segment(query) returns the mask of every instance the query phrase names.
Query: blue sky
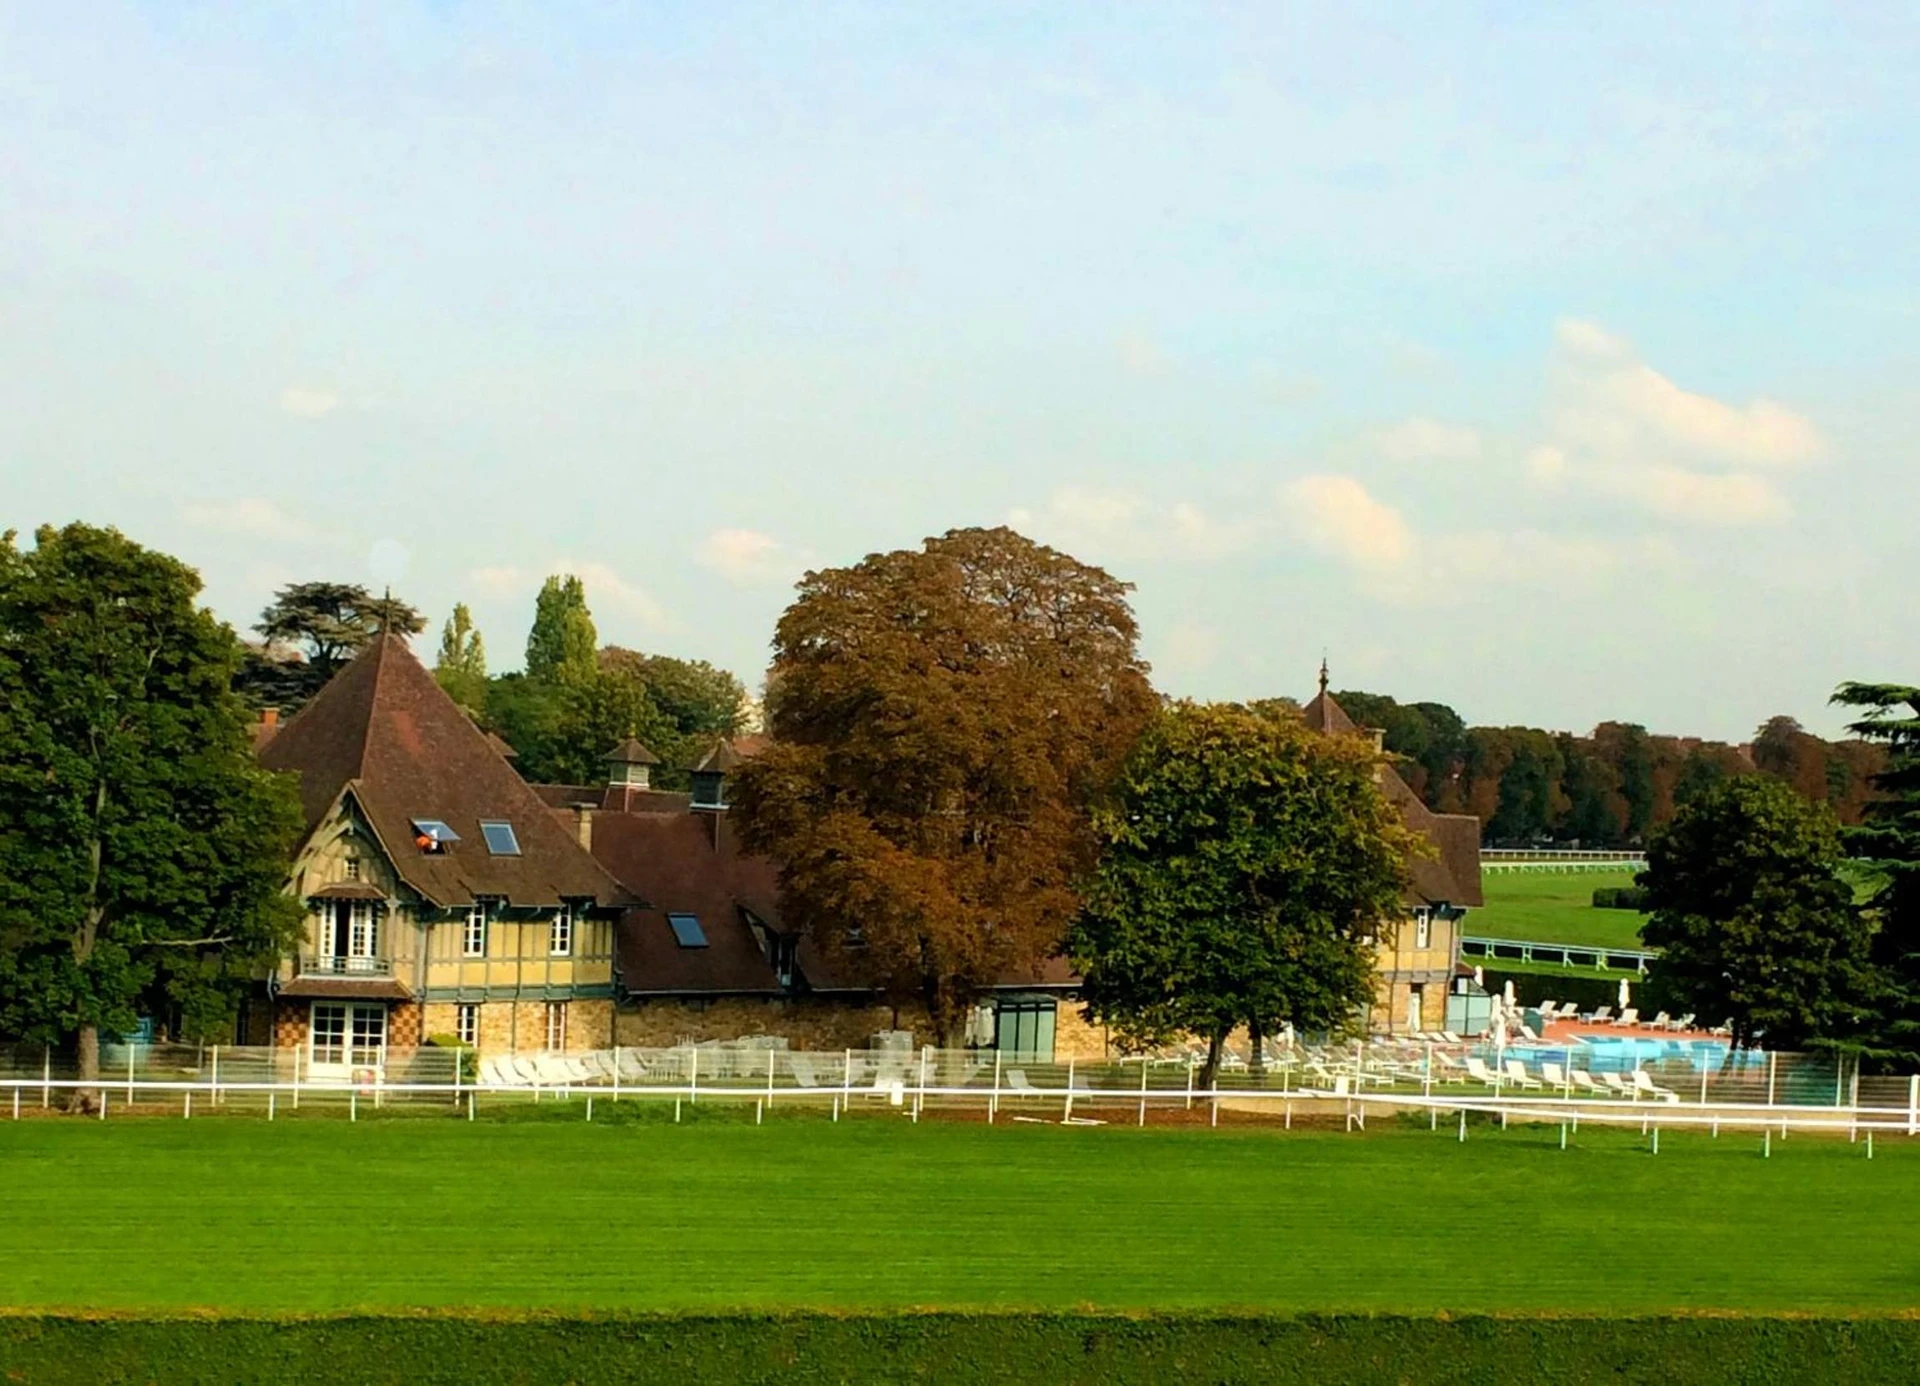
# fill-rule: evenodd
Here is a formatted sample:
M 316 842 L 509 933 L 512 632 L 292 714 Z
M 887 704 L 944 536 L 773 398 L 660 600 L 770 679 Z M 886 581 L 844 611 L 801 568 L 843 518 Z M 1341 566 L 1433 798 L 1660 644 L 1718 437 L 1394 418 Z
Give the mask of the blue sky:
M 1735 739 L 1781 710 L 1831 731 L 1825 696 L 1843 677 L 1920 679 L 1920 585 L 1913 578 L 1920 364 L 1920 11 L 1911 6 L 796 6 L 393 3 L 358 6 L 10 5 L 0 21 L 0 525 L 107 521 L 198 566 L 215 609 L 244 626 L 280 582 L 317 576 L 385 580 L 438 618 L 468 600 L 500 669 L 516 664 L 540 577 L 579 571 L 606 639 L 724 663 L 755 683 L 774 620 L 798 574 L 959 525 L 1008 522 L 1129 579 L 1160 686 L 1204 698 L 1306 693 L 1324 649 L 1338 683 L 1451 702 L 1469 719 L 1583 729 L 1604 716 Z

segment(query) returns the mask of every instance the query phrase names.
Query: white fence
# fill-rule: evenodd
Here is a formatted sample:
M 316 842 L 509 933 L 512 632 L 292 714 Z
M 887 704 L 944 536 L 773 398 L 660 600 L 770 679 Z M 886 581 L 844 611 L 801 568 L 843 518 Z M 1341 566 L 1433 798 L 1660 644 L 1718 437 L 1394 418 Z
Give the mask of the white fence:
M 1728 1051 L 1725 1045 L 1625 1035 L 1581 1044 L 1516 1046 L 1379 1042 L 1273 1047 L 1258 1067 L 1243 1052 L 1203 1086 L 1196 1054 L 1057 1062 L 987 1051 L 893 1050 L 797 1051 L 759 1046 L 694 1046 L 518 1056 L 476 1071 L 452 1049 L 389 1051 L 383 1064 L 346 1075 L 313 1072 L 293 1050 L 177 1047 L 108 1051 L 100 1078 L 87 1082 L 49 1051 L 0 1051 L 0 1120 L 62 1109 L 84 1088 L 100 1120 L 112 1113 L 278 1115 L 316 1108 L 357 1120 L 364 1111 L 396 1107 L 474 1117 L 508 1103 L 581 1102 L 590 1121 L 596 1101 L 686 1104 L 751 1102 L 757 1115 L 793 1105 L 842 1116 L 870 1112 L 1086 1124 L 1266 1117 L 1291 1125 L 1296 1113 L 1363 1128 L 1370 1113 L 1425 1112 L 1433 1126 L 1479 1112 L 1513 1120 L 1721 1130 L 1920 1133 L 1920 1075 L 1863 1075 L 1848 1061 L 1827 1056 Z

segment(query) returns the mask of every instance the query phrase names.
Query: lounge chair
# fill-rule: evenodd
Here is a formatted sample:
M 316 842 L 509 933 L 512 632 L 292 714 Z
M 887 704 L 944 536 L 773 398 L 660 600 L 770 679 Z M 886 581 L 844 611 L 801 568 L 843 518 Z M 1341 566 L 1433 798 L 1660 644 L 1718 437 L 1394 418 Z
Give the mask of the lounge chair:
M 482 1086 L 506 1086 L 514 1084 L 517 1080 L 511 1069 L 508 1059 L 498 1056 L 482 1059 L 479 1069 L 479 1081 Z
M 1613 1096 L 1596 1084 L 1591 1074 L 1585 1070 L 1571 1069 L 1568 1075 L 1574 1089 L 1582 1096 Z
M 1544 1020 L 1551 1021 L 1557 1015 L 1557 1003 L 1552 1000 L 1542 1000 L 1536 1008 L 1542 1015 Z
M 1620 1074 L 1612 1071 L 1605 1071 L 1599 1075 L 1600 1081 L 1611 1095 L 1628 1098 L 1633 1097 L 1633 1090 L 1622 1078 Z
M 1571 1002 L 1561 1004 L 1559 1017 L 1560 1021 L 1573 1021 L 1579 1019 L 1578 1004 Z
M 1652 1028 L 1665 1030 L 1672 1028 L 1672 1018 L 1668 1012 L 1662 1010 L 1647 1024 Z
M 1677 1093 L 1654 1083 L 1650 1075 L 1643 1070 L 1635 1070 L 1633 1074 L 1633 1095 L 1637 1098 L 1644 1098 L 1676 1103 L 1680 1100 Z
M 1507 1059 L 1504 1064 L 1504 1069 L 1507 1079 L 1515 1086 L 1525 1090 L 1537 1090 L 1543 1087 L 1542 1082 L 1531 1077 L 1522 1061 L 1515 1059 Z
M 1433 1056 L 1434 1062 L 1433 1077 L 1435 1081 L 1446 1083 L 1465 1083 L 1469 1076 L 1464 1066 L 1444 1053 L 1435 1052 Z
M 1005 1069 L 1003 1076 L 1006 1088 L 1018 1092 L 1032 1093 L 1039 1091 L 1031 1083 L 1024 1069 Z
M 1676 1031 L 1687 1031 L 1691 1029 L 1696 1019 L 1696 1013 L 1688 1013 L 1669 1023 L 1669 1028 Z
M 1502 1084 L 1502 1079 L 1487 1069 L 1485 1061 L 1476 1056 L 1468 1056 L 1465 1060 L 1466 1069 L 1469 1077 L 1489 1087 L 1498 1089 Z
M 1624 1027 L 1635 1026 L 1639 1024 L 1639 1014 L 1636 1008 L 1629 1007 L 1621 1011 L 1614 1023 L 1619 1026 Z
M 1602 1005 L 1592 1012 L 1580 1017 L 1584 1023 L 1599 1024 L 1612 1024 L 1612 1005 Z
M 1541 1068 L 1542 1080 L 1549 1087 L 1558 1091 L 1564 1091 L 1568 1085 L 1568 1079 L 1559 1064 L 1549 1061 L 1543 1061 Z
M 1730 1037 L 1733 1029 L 1733 1023 L 1731 1017 L 1720 1024 L 1709 1028 L 1708 1033 L 1713 1036 Z

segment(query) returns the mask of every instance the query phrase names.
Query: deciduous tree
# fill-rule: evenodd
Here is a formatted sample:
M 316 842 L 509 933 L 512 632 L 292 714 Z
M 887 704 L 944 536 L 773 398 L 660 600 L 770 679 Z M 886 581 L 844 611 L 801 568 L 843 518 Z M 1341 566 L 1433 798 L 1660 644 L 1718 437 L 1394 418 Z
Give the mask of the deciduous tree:
M 487 672 L 483 638 L 472 622 L 470 611 L 464 603 L 457 603 L 443 627 L 439 652 L 434 672 L 438 683 L 463 707 L 476 712 L 484 709 L 486 700 Z
M 547 579 L 536 599 L 536 612 L 527 640 L 525 670 L 528 678 L 579 687 L 591 681 L 596 671 L 597 634 L 579 577 L 557 574 Z
M 1083 975 L 1088 1012 L 1136 1042 L 1153 1043 L 1185 1031 L 1209 1044 L 1202 1082 L 1211 1085 L 1227 1035 L 1243 1024 L 1258 1033 L 1289 1024 L 1308 1031 L 1345 1030 L 1374 996 L 1374 935 L 1397 926 L 1414 838 L 1376 785 L 1377 754 L 1364 738 L 1317 735 L 1299 721 L 1263 717 L 1237 706 L 1178 703 L 1159 713 L 1126 763 L 1114 801 L 1095 815 L 1104 850 L 1071 937 L 1071 955 Z
M 82 1076 L 97 1077 L 100 1031 L 131 1029 L 139 1012 L 176 1009 L 203 1032 L 231 1020 L 237 1000 L 257 966 L 296 942 L 300 911 L 281 891 L 300 816 L 294 785 L 259 768 L 250 751 L 246 711 L 230 687 L 239 648 L 232 631 L 195 603 L 200 579 L 175 559 L 143 549 L 116 532 L 77 525 L 39 530 L 34 549 L 19 551 L 10 533 L 0 547 L 0 1033 L 45 1040 L 75 1038 Z
M 1876 797 L 1865 804 L 1863 823 L 1845 833 L 1847 848 L 1869 875 L 1867 908 L 1874 923 L 1873 957 L 1883 982 L 1870 1044 L 1884 1060 L 1908 1067 L 1920 1063 L 1920 686 L 1849 682 L 1836 691 L 1834 702 L 1866 713 L 1848 729 L 1885 752 L 1885 763 L 1869 780 Z
M 1799 1049 L 1814 1041 L 1849 1038 L 1863 1020 L 1873 988 L 1869 962 L 1870 925 L 1852 908 L 1852 890 L 1840 874 L 1841 854 L 1838 824 L 1825 804 L 1810 803 L 1781 781 L 1749 775 L 1702 790 L 1648 845 L 1648 868 L 1637 878 L 1647 891 L 1648 918 L 1641 936 L 1661 954 L 1652 965 L 1654 978 L 1684 1007 L 1714 1019 L 1731 1018 L 1735 1045 L 1749 1046 L 1758 1036 L 1772 1049 Z
M 1091 815 L 1153 706 L 1124 582 L 1003 528 L 954 530 L 915 549 L 872 555 L 856 566 L 808 573 L 778 626 L 768 708 L 774 743 L 739 773 L 734 808 L 748 845 L 779 860 L 786 919 L 896 998 L 922 1000 L 943 1043 L 958 1037 L 975 996 L 1009 972 L 1032 971 L 1057 951 L 1081 902 L 1076 886 L 1093 864 L 1097 846 Z

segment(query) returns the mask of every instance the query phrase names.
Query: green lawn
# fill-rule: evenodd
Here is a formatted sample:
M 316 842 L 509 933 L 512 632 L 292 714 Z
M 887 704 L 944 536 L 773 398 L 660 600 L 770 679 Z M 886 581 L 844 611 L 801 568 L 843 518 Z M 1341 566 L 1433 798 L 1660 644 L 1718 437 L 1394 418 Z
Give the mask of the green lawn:
M 1564 874 L 1512 872 L 1487 873 L 1483 878 L 1485 905 L 1468 913 L 1464 928 L 1468 934 L 1542 942 L 1587 944 L 1599 947 L 1640 948 L 1638 930 L 1643 918 L 1637 911 L 1594 908 L 1590 902 L 1595 888 L 1633 885 L 1633 872 L 1571 872 Z
M 1757 1138 L 1666 1135 L 1653 1156 L 1635 1131 L 1582 1131 L 1563 1153 L 1556 1130 L 1473 1128 L 1468 1141 L 1376 1120 L 1372 1134 L 967 1124 L 867 1114 L 841 1123 L 782 1113 L 758 1128 L 749 1120 L 579 1122 L 577 1104 L 542 1121 L 161 1119 L 0 1121 L 0 1304 L 17 1307 L 286 1311 L 458 1306 L 569 1310 L 969 1307 L 1432 1311 L 1885 1310 L 1920 1307 L 1920 1245 L 1902 1212 L 1920 1205 L 1920 1145 L 1883 1140 L 1873 1161 L 1844 1141 L 1794 1138 L 1762 1160 Z

